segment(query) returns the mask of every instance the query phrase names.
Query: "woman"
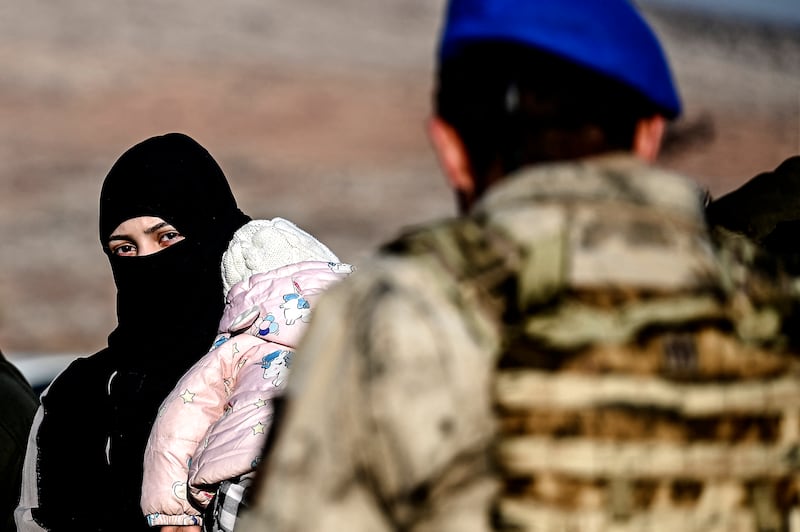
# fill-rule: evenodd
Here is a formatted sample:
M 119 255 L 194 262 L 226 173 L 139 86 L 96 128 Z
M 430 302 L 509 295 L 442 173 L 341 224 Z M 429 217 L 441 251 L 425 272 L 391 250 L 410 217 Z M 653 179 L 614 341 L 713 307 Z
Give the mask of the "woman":
M 223 308 L 220 260 L 234 232 L 250 219 L 239 210 L 222 170 L 204 148 L 186 135 L 174 133 L 148 139 L 126 151 L 113 166 L 103 184 L 100 200 L 100 242 L 110 261 L 117 290 L 117 328 L 109 335 L 107 347 L 92 356 L 74 361 L 45 392 L 29 439 L 20 505 L 16 517 L 19 531 L 128 531 L 149 530 L 139 507 L 144 447 L 159 405 L 185 371 L 210 348 Z

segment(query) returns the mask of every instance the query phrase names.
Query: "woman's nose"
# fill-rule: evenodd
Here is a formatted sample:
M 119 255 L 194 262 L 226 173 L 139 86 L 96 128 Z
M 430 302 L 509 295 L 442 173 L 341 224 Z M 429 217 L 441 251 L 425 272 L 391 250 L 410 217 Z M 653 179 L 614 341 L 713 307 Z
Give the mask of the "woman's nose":
M 152 254 L 161 251 L 162 247 L 158 243 L 156 240 L 146 239 L 138 245 L 138 256 L 144 256 Z

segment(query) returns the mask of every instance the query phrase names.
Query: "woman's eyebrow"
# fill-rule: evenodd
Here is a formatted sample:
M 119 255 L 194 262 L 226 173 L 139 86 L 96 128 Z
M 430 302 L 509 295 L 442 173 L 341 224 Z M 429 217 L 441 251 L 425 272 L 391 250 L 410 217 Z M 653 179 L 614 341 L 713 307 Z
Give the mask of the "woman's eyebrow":
M 133 239 L 130 235 L 124 234 L 112 234 L 108 239 L 109 242 L 116 240 L 120 240 L 133 241 Z
M 170 224 L 164 221 L 161 222 L 156 224 L 151 227 L 144 230 L 144 234 L 151 234 L 163 228 L 164 227 L 171 225 Z
M 144 234 L 151 234 L 171 224 L 162 221 L 144 230 Z M 108 241 L 121 240 L 133 241 L 133 237 L 127 234 L 113 234 L 109 237 Z

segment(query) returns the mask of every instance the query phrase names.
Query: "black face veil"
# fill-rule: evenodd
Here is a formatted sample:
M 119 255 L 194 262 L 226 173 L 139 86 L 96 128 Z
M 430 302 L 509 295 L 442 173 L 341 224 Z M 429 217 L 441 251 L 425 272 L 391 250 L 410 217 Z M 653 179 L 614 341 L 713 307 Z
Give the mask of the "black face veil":
M 250 219 L 238 209 L 227 181 L 219 165 L 203 147 L 185 134 L 173 133 L 148 139 L 132 147 L 121 156 L 108 173 L 100 197 L 100 241 L 110 261 L 117 289 L 117 327 L 109 337 L 109 347 L 123 358 L 117 362 L 126 367 L 146 367 L 153 364 L 174 366 L 183 370 L 205 353 L 214 337 L 224 303 L 220 267 L 221 257 L 235 231 Z M 108 250 L 108 238 L 120 223 L 138 216 L 160 217 L 175 227 L 186 239 L 157 253 L 141 257 L 117 257 Z

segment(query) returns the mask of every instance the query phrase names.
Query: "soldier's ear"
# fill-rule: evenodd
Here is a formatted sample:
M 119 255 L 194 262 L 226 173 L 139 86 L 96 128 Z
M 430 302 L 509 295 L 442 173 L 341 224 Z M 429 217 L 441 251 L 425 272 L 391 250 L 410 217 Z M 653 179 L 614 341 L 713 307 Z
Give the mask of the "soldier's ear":
M 660 115 L 654 115 L 651 117 L 639 120 L 634 134 L 633 151 L 635 155 L 648 162 L 654 162 L 659 154 L 666 125 L 666 119 Z
M 450 186 L 457 192 L 470 197 L 474 195 L 475 185 L 468 157 L 462 141 L 455 129 L 439 117 L 433 116 L 428 121 L 428 134 L 441 168 L 448 180 Z

